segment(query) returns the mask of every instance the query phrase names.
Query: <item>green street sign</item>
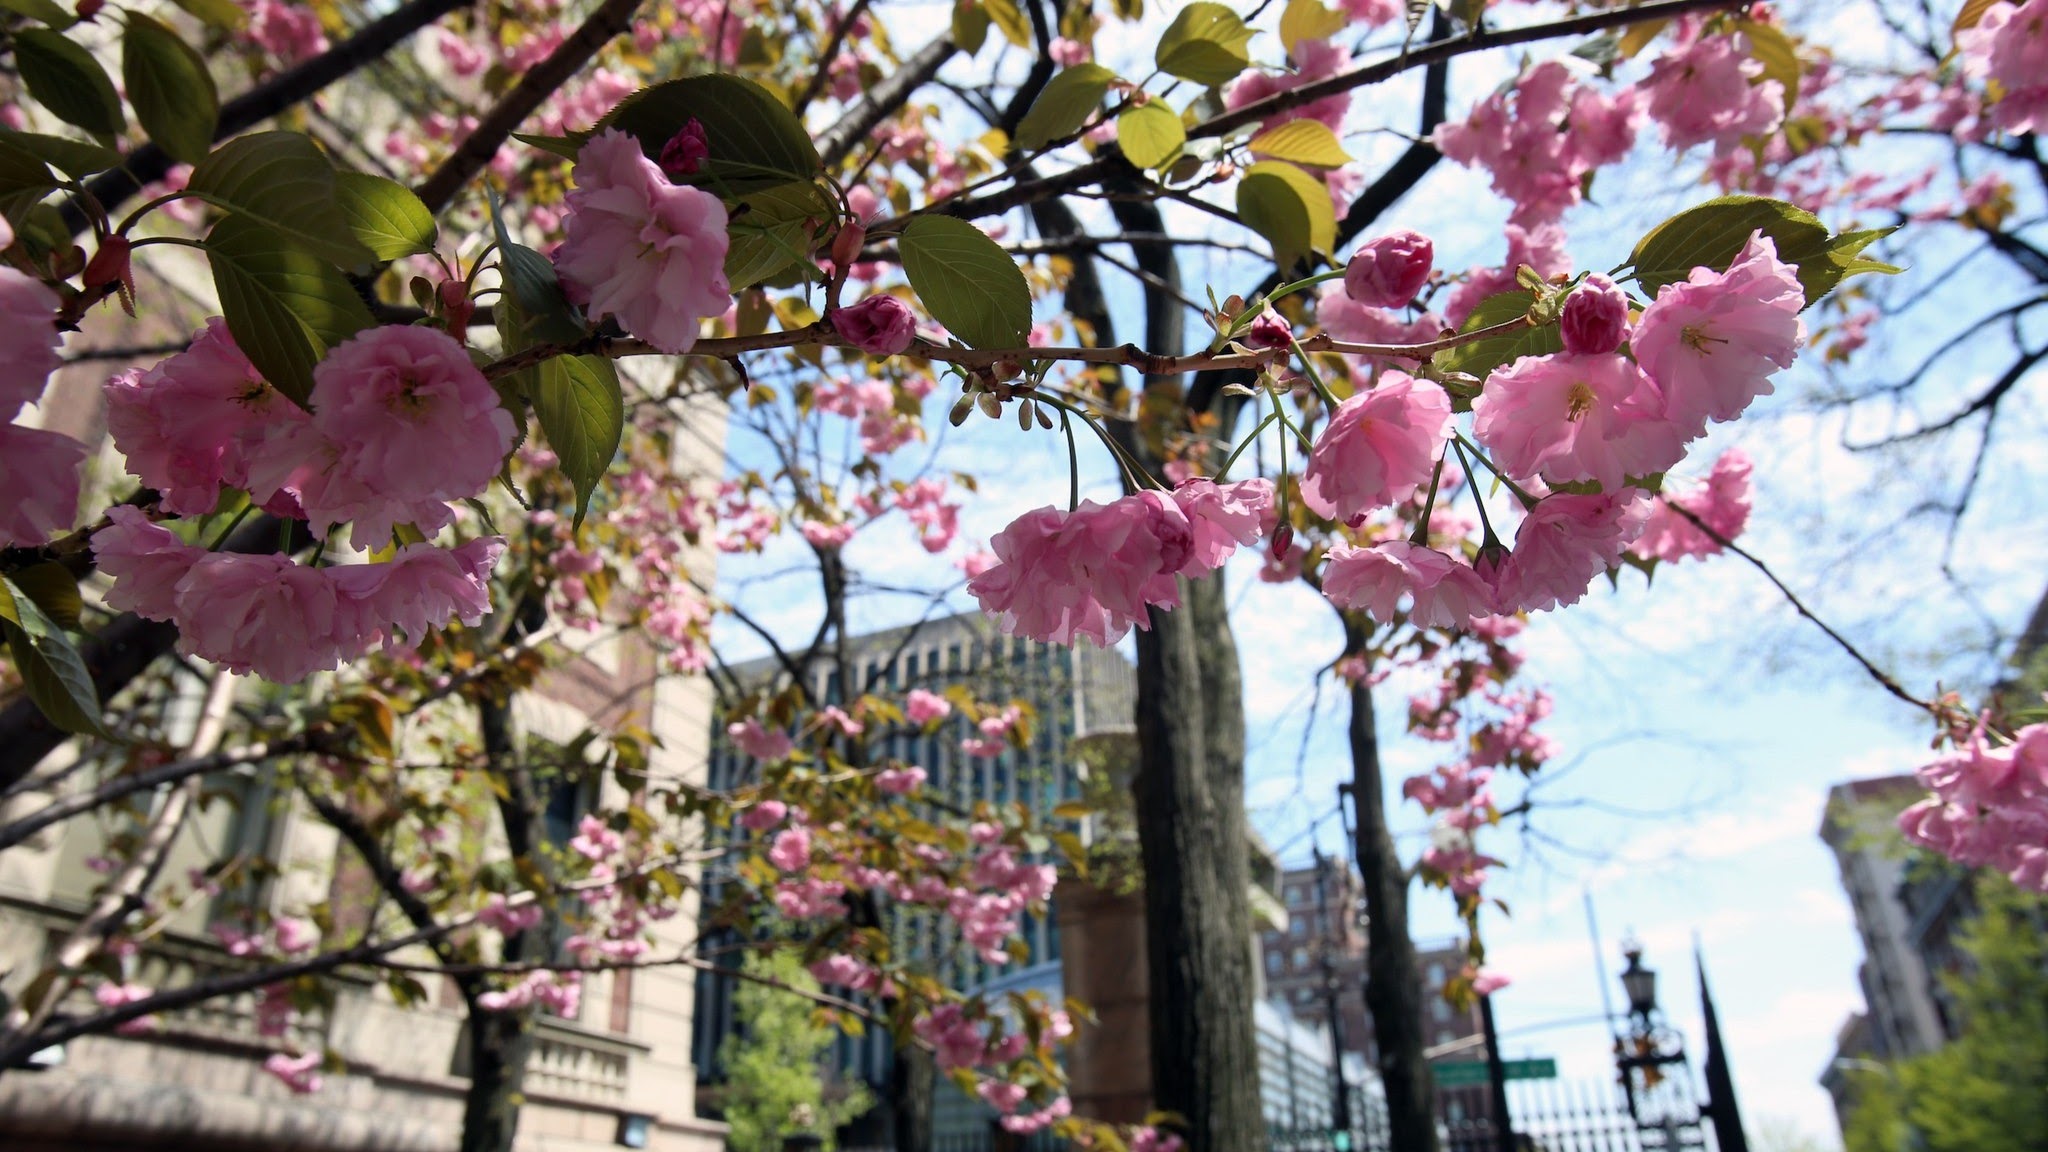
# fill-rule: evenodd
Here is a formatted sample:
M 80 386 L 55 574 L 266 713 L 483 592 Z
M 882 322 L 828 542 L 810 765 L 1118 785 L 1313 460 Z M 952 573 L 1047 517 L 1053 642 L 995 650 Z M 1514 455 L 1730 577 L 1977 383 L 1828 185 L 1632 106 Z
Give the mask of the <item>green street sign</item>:
M 1487 1063 L 1483 1061 L 1455 1061 L 1438 1063 L 1432 1066 L 1436 1081 L 1440 1086 L 1453 1087 L 1478 1085 L 1488 1082 Z M 1503 1065 L 1506 1080 L 1553 1079 L 1558 1076 L 1556 1062 L 1553 1058 L 1506 1060 Z

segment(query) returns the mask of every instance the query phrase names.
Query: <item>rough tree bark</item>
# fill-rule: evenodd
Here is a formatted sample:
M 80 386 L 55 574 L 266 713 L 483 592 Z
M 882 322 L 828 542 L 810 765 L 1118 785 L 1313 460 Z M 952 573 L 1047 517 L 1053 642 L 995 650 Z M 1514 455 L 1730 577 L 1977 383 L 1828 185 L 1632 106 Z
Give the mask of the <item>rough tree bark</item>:
M 1348 735 L 1353 765 L 1352 793 L 1356 811 L 1355 847 L 1368 914 L 1366 1004 L 1372 1015 L 1388 1109 L 1392 1147 L 1403 1152 L 1438 1152 L 1433 1076 L 1423 1053 L 1422 984 L 1416 950 L 1408 929 L 1408 874 L 1401 863 L 1389 827 L 1371 688 L 1362 680 L 1351 684 Z M 1346 655 L 1364 653 L 1367 637 L 1358 620 L 1346 618 Z

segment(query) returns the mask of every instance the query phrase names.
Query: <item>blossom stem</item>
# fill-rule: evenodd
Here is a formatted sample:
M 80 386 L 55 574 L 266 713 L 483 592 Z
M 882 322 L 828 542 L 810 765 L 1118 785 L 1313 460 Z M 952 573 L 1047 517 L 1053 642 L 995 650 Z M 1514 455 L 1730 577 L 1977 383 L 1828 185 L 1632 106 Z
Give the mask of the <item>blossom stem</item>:
M 1487 511 L 1484 497 L 1479 488 L 1469 459 L 1464 450 L 1462 436 L 1457 436 L 1452 443 L 1452 448 L 1458 454 L 1461 465 L 1471 488 L 1483 530 L 1482 550 L 1500 546 L 1500 540 L 1491 525 Z
M 1074 512 L 1078 505 L 1079 476 L 1078 447 L 1071 425 L 1071 418 L 1068 412 L 1062 409 L 1060 419 L 1061 429 L 1065 437 L 1068 449 L 1070 489 L 1069 512 Z
M 216 537 L 208 548 L 208 552 L 217 552 L 233 532 L 255 508 L 255 504 L 251 503 L 243 507 Z
M 1150 478 L 1147 470 L 1133 462 L 1111 436 L 1082 410 L 1045 392 L 1033 392 L 1034 397 L 1061 410 L 1064 416 L 1071 415 L 1078 418 L 1094 432 L 1110 451 L 1117 462 L 1125 480 L 1135 489 L 1141 489 L 1148 486 L 1145 481 Z
M 1249 435 L 1234 448 L 1219 469 L 1216 478 L 1219 483 L 1223 480 L 1239 457 L 1256 442 L 1259 436 L 1278 419 L 1278 411 L 1266 416 L 1257 423 Z
M 1525 509 L 1533 508 L 1538 502 L 1538 498 L 1529 493 L 1518 485 L 1496 466 L 1477 445 L 1465 439 L 1462 433 L 1454 431 L 1453 435 L 1459 443 L 1470 449 L 1472 453 L 1522 504 Z
M 1334 413 L 1339 406 L 1339 402 L 1323 382 L 1310 361 L 1308 355 L 1290 332 L 1289 343 L 1293 352 L 1300 361 L 1304 372 L 1311 385 L 1330 411 Z
M 1440 478 L 1448 456 L 1448 452 L 1441 454 L 1433 470 L 1423 511 L 1409 539 L 1412 544 L 1419 546 L 1426 546 L 1430 521 L 1433 513 L 1434 503 L 1438 494 Z
M 1295 293 L 1331 280 L 1341 279 L 1346 271 L 1341 267 L 1285 284 L 1275 289 L 1266 299 L 1267 304 L 1276 303 L 1280 300 Z

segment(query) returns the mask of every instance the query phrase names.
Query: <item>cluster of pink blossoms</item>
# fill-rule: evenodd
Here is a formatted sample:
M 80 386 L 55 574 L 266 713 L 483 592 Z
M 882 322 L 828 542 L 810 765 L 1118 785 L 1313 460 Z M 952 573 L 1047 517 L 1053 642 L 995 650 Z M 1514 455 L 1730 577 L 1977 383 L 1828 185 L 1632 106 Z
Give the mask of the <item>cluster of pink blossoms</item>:
M 595 631 L 607 614 L 637 623 L 643 635 L 655 641 L 664 662 L 672 671 L 699 672 L 709 663 L 710 604 L 691 581 L 684 552 L 702 536 L 709 508 L 685 480 L 659 475 L 655 470 L 636 464 L 610 477 L 611 500 L 601 516 L 603 528 L 631 546 L 616 550 L 617 560 L 607 560 L 606 549 L 578 547 L 571 523 L 553 509 L 539 509 L 528 517 L 533 540 L 557 575 L 550 587 L 550 610 L 576 628 Z M 532 467 L 543 470 L 555 465 L 553 454 L 528 448 L 520 456 Z M 609 572 L 610 598 L 601 606 L 591 592 L 592 577 Z
M 1554 60 L 1541 63 L 1522 75 L 1513 87 L 1479 102 L 1465 121 L 1439 125 L 1431 140 L 1448 159 L 1489 171 L 1494 190 L 1515 205 L 1510 222 L 1527 227 L 1552 222 L 1580 201 L 1587 176 L 1599 167 L 1618 162 L 1631 151 L 1643 116 L 1644 97 L 1634 89 L 1624 89 L 1610 98 L 1591 86 L 1578 84 L 1566 63 Z
M 1270 530 L 1274 516 L 1272 483 L 1263 478 L 1222 485 L 1200 478 L 1185 481 L 1169 493 L 1148 489 L 1105 504 L 1085 500 L 1071 513 L 1048 507 L 1023 514 L 990 541 L 998 561 L 968 582 L 984 611 L 1000 617 L 1004 632 L 1065 645 L 1083 636 L 1103 648 L 1120 640 L 1132 627 L 1149 628 L 1149 607 L 1174 608 L 1181 602 L 1177 576 L 1198 577 L 1219 568 L 1239 546 L 1249 546 Z
M 16 422 L 22 408 L 40 401 L 49 375 L 59 367 L 61 338 L 55 323 L 60 303 L 50 288 L 14 268 L 0 266 L 0 416 L 6 419 L 0 426 L 0 547 L 41 544 L 71 526 L 77 510 L 81 466 L 86 454 L 85 446 L 65 435 Z M 13 233 L 5 221 L 0 219 L 0 248 L 13 244 Z
M 1771 392 L 1770 374 L 1790 364 L 1802 337 L 1803 292 L 1791 267 L 1779 261 L 1769 238 L 1753 235 L 1726 273 L 1696 268 L 1686 282 L 1666 286 L 1631 328 L 1624 299 L 1603 282 L 1581 285 L 1589 305 L 1564 326 L 1565 352 L 1522 358 L 1491 374 L 1473 407 L 1475 438 L 1507 476 L 1531 492 L 1592 481 L 1600 491 L 1545 494 L 1527 510 L 1510 549 L 1488 547 L 1472 562 L 1406 541 L 1332 547 L 1324 588 L 1334 602 L 1388 620 L 1397 601 L 1408 599 L 1412 620 L 1449 627 L 1460 620 L 1575 604 L 1599 574 L 1618 565 L 1660 505 L 1635 484 L 1677 465 L 1710 422 L 1734 419 L 1758 396 Z M 1354 525 L 1379 508 L 1408 499 L 1428 480 L 1449 436 L 1449 406 L 1441 391 L 1388 371 L 1379 387 L 1345 401 L 1319 439 L 1301 483 L 1304 503 L 1321 515 Z M 1679 505 L 1738 531 L 1747 515 L 1746 471 L 1739 456 L 1718 468 L 1703 497 L 1679 497 Z M 1703 554 L 1665 519 L 1643 552 L 1668 557 Z M 1617 349 L 1629 337 L 1633 361 Z
M 1995 743 L 1980 724 L 1956 749 L 1917 770 L 1919 779 L 1933 794 L 1901 813 L 1898 824 L 1909 840 L 1970 866 L 1995 868 L 2021 887 L 2048 893 L 2048 723 L 2023 726 L 2008 743 Z
M 2019 5 L 2002 0 L 1986 9 L 1975 26 L 1962 30 L 1956 38 L 1968 72 L 1995 85 L 1986 116 L 1997 129 L 2019 136 L 2048 128 L 2048 0 L 2031 0 Z
M 393 327 L 372 330 L 335 348 L 315 369 L 309 414 L 266 385 L 216 319 L 183 351 L 152 368 L 119 374 L 106 385 L 110 432 L 134 474 L 159 492 L 165 509 L 188 516 L 211 512 L 224 489 L 245 488 L 253 501 L 324 536 L 339 522 L 353 521 L 352 542 L 359 550 L 386 546 L 400 523 L 433 532 L 455 519 L 449 501 L 477 495 L 488 485 L 513 441 L 513 424 L 488 382 L 456 341 L 433 328 Z M 456 619 L 475 624 L 489 609 L 488 575 L 504 545 L 497 537 L 474 539 L 450 551 L 425 543 L 401 546 L 387 563 L 302 565 L 288 556 L 215 553 L 187 542 L 134 507 L 119 507 L 92 540 L 97 563 L 115 582 L 107 594 L 109 606 L 180 625 L 180 651 L 286 684 L 356 659 L 374 647 L 414 640 Z

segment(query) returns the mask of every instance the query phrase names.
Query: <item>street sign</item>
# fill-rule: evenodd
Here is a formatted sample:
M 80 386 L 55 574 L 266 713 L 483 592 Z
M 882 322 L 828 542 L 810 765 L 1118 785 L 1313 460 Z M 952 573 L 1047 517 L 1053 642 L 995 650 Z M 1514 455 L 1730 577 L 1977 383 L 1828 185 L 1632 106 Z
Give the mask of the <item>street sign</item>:
M 1450 1087 L 1480 1085 L 1488 1082 L 1487 1063 L 1483 1061 L 1453 1061 L 1437 1063 L 1432 1066 L 1436 1081 L 1441 1086 Z M 1556 1061 L 1551 1058 L 1508 1060 L 1502 1063 L 1507 1080 L 1553 1079 L 1557 1077 Z

